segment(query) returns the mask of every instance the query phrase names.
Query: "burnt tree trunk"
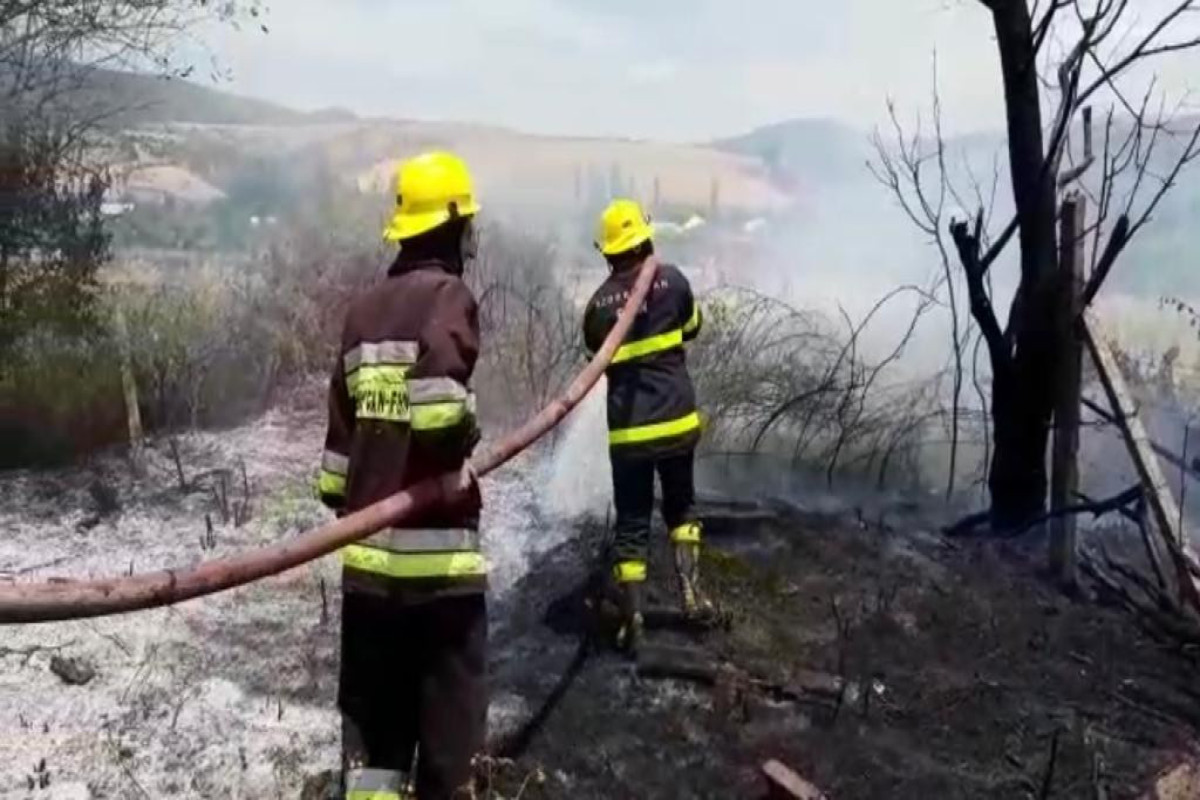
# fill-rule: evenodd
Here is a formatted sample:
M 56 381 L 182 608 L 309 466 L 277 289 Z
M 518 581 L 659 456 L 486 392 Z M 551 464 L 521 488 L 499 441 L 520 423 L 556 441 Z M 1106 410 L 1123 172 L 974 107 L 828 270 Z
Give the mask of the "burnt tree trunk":
M 1013 528 L 1044 513 L 1048 486 L 1046 460 L 1053 408 L 1057 334 L 1055 322 L 1055 281 L 1057 254 L 1055 226 L 1057 202 L 1053 172 L 1049 167 L 1044 140 L 1040 90 L 1032 22 L 1026 0 L 997 0 L 991 5 L 1004 83 L 1010 174 L 1019 228 L 1021 278 L 1001 347 L 993 347 L 993 416 L 995 448 L 989 478 L 994 528 Z

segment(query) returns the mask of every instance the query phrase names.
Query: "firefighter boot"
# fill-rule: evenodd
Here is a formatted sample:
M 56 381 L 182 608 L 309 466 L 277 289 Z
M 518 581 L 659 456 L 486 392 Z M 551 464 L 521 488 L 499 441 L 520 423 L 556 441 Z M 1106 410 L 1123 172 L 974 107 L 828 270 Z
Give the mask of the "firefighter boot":
M 640 595 L 641 584 L 644 579 L 644 562 L 623 562 L 614 569 L 615 587 L 615 598 L 618 609 L 619 623 L 615 638 L 617 648 L 630 654 L 635 654 L 643 629 L 643 617 L 641 612 Z
M 675 564 L 679 585 L 682 605 L 685 616 L 691 619 L 706 621 L 714 619 L 716 615 L 715 607 L 702 591 L 699 576 L 699 551 L 700 545 L 698 541 L 677 541 L 673 544 Z
M 635 653 L 643 632 L 643 617 L 640 610 L 639 583 L 625 583 L 620 588 L 620 601 L 621 621 L 616 636 L 616 642 L 619 649 L 631 654 Z

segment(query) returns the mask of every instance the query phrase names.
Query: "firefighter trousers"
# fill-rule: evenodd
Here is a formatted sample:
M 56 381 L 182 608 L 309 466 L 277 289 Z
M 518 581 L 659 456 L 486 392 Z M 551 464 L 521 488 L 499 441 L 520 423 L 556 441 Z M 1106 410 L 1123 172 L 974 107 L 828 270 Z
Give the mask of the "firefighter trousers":
M 346 590 L 343 595 L 341 658 L 338 701 L 343 721 L 343 766 L 410 773 L 416 747 L 416 796 L 422 800 L 440 800 L 469 796 L 473 759 L 485 746 L 487 706 L 486 669 L 487 616 L 484 593 L 433 598 L 419 602 L 409 601 Z
M 662 492 L 662 515 L 669 531 L 675 531 L 684 526 L 697 522 L 694 507 L 695 496 L 693 468 L 695 450 L 689 449 L 682 453 L 654 459 L 613 456 L 611 461 L 616 511 L 614 558 L 616 562 L 645 562 L 647 558 L 651 521 L 654 505 L 654 479 L 657 472 Z

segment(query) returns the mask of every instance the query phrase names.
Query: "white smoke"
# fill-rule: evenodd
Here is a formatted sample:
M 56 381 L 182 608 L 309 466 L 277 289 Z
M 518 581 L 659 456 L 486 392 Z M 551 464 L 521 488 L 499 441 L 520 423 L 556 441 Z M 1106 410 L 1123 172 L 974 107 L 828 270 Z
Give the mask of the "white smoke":
M 562 424 L 551 448 L 527 452 L 484 481 L 483 537 L 490 568 L 489 584 L 494 598 L 503 599 L 541 556 L 569 539 L 576 530 L 575 521 L 590 516 L 603 519 L 611 503 L 611 473 L 608 456 L 605 408 L 606 385 L 603 379 Z
M 562 425 L 562 432 L 545 464 L 545 475 L 540 492 L 541 509 L 548 518 L 569 519 L 587 516 L 604 517 L 611 506 L 612 498 L 611 469 L 608 456 L 606 406 L 607 384 L 603 377 Z

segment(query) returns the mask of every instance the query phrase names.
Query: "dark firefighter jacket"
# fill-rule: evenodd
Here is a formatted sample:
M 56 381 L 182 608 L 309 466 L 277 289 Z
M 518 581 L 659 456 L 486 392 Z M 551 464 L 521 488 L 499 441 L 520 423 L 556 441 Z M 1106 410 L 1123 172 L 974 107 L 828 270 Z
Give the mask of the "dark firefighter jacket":
M 686 365 L 684 343 L 696 338 L 703 321 L 688 281 L 675 266 L 661 264 L 647 299 L 606 373 L 608 384 L 607 409 L 610 451 L 612 457 L 657 458 L 685 451 L 697 443 L 701 426 L 693 387 Z M 638 269 L 611 274 L 589 301 L 584 318 L 584 340 L 590 354 L 596 352 L 613 326 L 636 280 Z
M 480 347 L 476 301 L 463 281 L 436 261 L 407 264 L 397 260 L 384 281 L 351 304 L 345 323 L 339 358 L 332 375 L 329 402 L 329 424 L 317 487 L 323 502 L 341 513 L 356 511 L 421 480 L 461 468 L 479 438 L 473 396 L 468 387 Z M 468 500 L 451 509 L 435 509 L 342 550 L 346 587 L 377 593 L 481 591 L 487 573 L 478 542 L 479 497 L 477 491 Z

